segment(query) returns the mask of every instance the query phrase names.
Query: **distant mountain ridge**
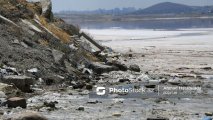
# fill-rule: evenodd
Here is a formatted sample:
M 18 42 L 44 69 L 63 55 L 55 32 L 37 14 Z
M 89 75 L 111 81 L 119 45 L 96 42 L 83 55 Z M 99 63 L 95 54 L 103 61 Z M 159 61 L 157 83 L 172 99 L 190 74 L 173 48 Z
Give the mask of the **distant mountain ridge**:
M 213 13 L 213 6 L 202 6 L 204 7 L 196 6 L 190 6 L 182 4 L 175 3 L 169 2 L 162 2 L 164 3 L 160 3 L 144 9 L 138 10 L 130 14 L 179 14 L 196 13 Z
M 192 14 L 190 13 L 199 14 L 206 14 L 213 13 L 213 5 L 211 6 L 192 6 L 181 4 L 169 2 L 162 2 L 164 3 L 159 3 L 144 9 L 137 9 L 133 7 L 125 8 L 115 8 L 110 10 L 100 9 L 89 11 L 62 11 L 58 13 L 61 14 L 92 14 L 109 15 L 139 15 L 156 14 Z

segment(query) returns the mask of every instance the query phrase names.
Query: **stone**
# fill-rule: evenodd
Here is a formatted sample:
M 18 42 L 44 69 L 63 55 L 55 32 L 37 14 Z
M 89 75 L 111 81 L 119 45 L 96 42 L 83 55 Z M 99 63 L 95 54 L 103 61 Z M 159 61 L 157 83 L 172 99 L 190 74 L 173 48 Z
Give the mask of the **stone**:
M 115 61 L 111 61 L 106 63 L 108 64 L 106 65 L 117 66 L 115 67 L 119 68 L 119 70 L 123 71 L 127 71 L 128 69 L 128 67 L 124 64 L 120 63 L 122 62 Z
M 85 74 L 92 75 L 93 73 L 90 69 L 86 68 L 83 68 L 83 69 L 82 73 Z
M 115 113 L 111 116 L 120 117 L 122 115 L 119 113 Z
M 167 118 L 147 118 L 147 120 L 170 120 Z
M 19 107 L 26 108 L 27 105 L 26 100 L 25 98 L 15 97 L 11 98 L 9 98 L 6 103 L 7 104 L 9 108 L 14 108 Z
M 56 50 L 52 50 L 52 52 L 55 62 L 60 64 L 62 61 L 62 59 L 64 55 L 64 53 L 60 51 Z
M 31 90 L 30 91 L 30 86 L 34 84 L 34 79 L 30 77 L 24 76 L 12 75 L 8 75 L 10 76 L 3 76 L 3 77 L 1 81 L 2 82 L 8 84 L 12 84 L 14 85 L 22 91 L 25 92 L 30 92 Z
M 137 65 L 130 65 L 129 70 L 136 72 L 140 72 L 141 71 L 139 66 Z
M 123 83 L 124 82 L 129 82 L 131 80 L 127 79 L 119 79 L 119 82 Z
M 55 104 L 59 103 L 56 101 L 54 102 L 44 102 L 44 106 L 47 107 L 54 108 L 55 109 L 56 108 Z
M 2 83 L 0 83 L 0 91 L 1 91 L 7 96 L 15 96 L 18 91 L 21 91 L 15 87 L 15 86 Z
M 213 116 L 213 113 L 211 112 L 206 112 L 205 115 L 208 116 Z
M 155 85 L 149 84 L 151 85 L 145 85 L 146 88 L 156 88 L 156 85 Z
M 12 116 L 11 120 L 48 120 L 48 119 L 39 113 L 32 111 L 25 111 L 27 112 L 22 112 L 14 114 Z
M 208 70 L 212 70 L 212 68 L 210 67 L 205 67 L 201 69 Z
M 76 110 L 80 111 L 84 111 L 85 109 L 85 108 L 81 106 Z
M 181 83 L 181 81 L 177 79 L 172 79 L 168 80 L 168 83 L 172 85 L 180 85 Z
M 46 18 L 47 18 L 52 21 L 53 19 L 52 7 L 52 3 L 51 0 L 40 0 L 40 2 L 42 6 L 42 15 Z
M 87 84 L 86 87 L 87 90 L 92 90 L 93 86 L 94 85 Z
M 113 71 L 115 71 L 119 70 L 117 67 L 113 66 L 106 65 L 96 62 L 95 62 L 91 64 L 90 63 L 89 68 L 91 68 L 95 73 L 100 74 L 105 73 Z

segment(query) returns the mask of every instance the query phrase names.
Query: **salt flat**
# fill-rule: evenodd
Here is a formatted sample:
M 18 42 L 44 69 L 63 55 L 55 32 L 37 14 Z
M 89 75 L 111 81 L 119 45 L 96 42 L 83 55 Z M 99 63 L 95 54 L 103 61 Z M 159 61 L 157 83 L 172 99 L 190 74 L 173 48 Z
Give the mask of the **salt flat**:
M 104 45 L 111 47 L 115 50 L 119 51 L 120 52 L 126 52 L 130 49 L 134 51 L 135 52 L 140 53 L 141 51 L 144 47 L 155 46 L 155 47 L 164 49 L 169 48 L 177 49 L 192 50 L 213 50 L 213 28 L 197 28 L 193 29 L 186 29 L 168 30 L 158 29 L 154 30 L 148 29 L 135 29 L 131 30 L 125 29 L 83 29 L 83 31 L 85 31 L 90 34 L 94 37 L 94 39 L 98 40 Z

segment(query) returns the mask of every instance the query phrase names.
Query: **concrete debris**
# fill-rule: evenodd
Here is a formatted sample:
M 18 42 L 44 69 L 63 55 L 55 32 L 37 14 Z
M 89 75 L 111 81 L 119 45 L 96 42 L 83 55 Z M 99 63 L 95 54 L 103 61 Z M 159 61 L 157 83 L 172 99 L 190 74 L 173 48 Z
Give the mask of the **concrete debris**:
M 35 82 L 33 78 L 25 76 L 11 75 L 7 75 L 9 76 L 3 76 L 3 77 L 1 81 L 2 82 L 8 84 L 12 84 L 16 86 L 18 88 L 24 92 L 30 92 L 31 90 L 30 91 L 30 86 L 34 84 L 34 82 Z
M 26 100 L 26 99 L 18 97 L 12 97 L 14 98 L 9 98 L 6 103 L 7 104 L 9 108 L 14 108 L 19 107 L 26 108 L 27 105 Z

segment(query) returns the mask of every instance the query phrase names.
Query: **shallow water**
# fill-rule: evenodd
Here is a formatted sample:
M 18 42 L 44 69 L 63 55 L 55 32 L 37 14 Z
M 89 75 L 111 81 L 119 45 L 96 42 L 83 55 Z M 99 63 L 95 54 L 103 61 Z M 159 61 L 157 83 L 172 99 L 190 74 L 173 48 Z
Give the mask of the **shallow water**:
M 173 19 L 155 20 L 147 20 L 129 21 L 82 21 L 75 21 L 69 20 L 67 21 L 73 23 L 71 24 L 79 25 L 83 29 L 108 29 L 112 28 L 131 29 L 167 29 L 171 30 L 187 28 L 212 28 L 213 26 L 213 18 L 207 18 L 203 19 L 198 18 L 194 19 Z

